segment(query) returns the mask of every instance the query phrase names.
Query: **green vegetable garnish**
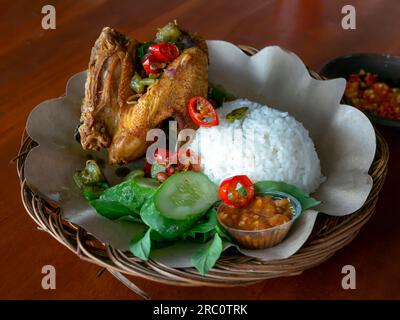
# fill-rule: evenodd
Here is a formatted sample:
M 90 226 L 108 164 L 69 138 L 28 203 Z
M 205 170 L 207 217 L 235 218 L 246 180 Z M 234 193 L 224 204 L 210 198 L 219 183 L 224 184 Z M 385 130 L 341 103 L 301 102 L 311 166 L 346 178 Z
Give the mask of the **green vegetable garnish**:
M 196 238 L 196 235 L 201 234 L 206 234 L 214 230 L 217 225 L 217 219 L 216 212 L 215 208 L 211 208 L 207 213 L 204 218 L 201 219 L 194 224 L 191 228 L 191 229 L 186 232 L 182 235 L 182 238 L 185 239 L 189 237 L 194 238 Z
M 168 42 L 177 41 L 181 36 L 181 32 L 179 28 L 175 23 L 171 22 L 170 22 L 158 31 L 156 35 L 156 41 L 159 42 Z
M 223 250 L 222 241 L 218 233 L 215 233 L 213 240 L 209 243 L 206 247 L 202 248 L 195 253 L 193 255 L 191 259 L 192 265 L 198 270 L 201 275 L 205 275 L 215 264 L 219 258 Z
M 221 107 L 224 102 L 229 101 L 235 100 L 236 98 L 235 96 L 227 92 L 221 85 L 217 85 L 210 83 L 209 82 L 209 87 L 208 98 L 214 101 L 217 105 L 217 107 Z
M 147 261 L 149 257 L 151 249 L 151 240 L 150 238 L 151 230 L 150 227 L 142 237 L 138 239 L 134 238 L 131 243 L 129 247 L 129 249 L 132 253 L 134 255 L 145 261 Z
M 264 181 L 255 183 L 255 192 L 259 194 L 268 192 L 277 191 L 283 192 L 291 195 L 299 201 L 301 205 L 303 211 L 315 206 L 319 205 L 321 202 L 311 197 L 298 188 L 292 185 L 283 182 L 271 181 Z
M 232 111 L 226 115 L 226 120 L 229 122 L 234 122 L 235 120 L 239 120 L 243 118 L 246 114 L 247 113 L 249 108 L 247 107 L 241 107 Z
M 148 51 L 149 47 L 153 44 L 155 44 L 155 42 L 147 42 L 138 46 L 137 51 L 137 56 L 140 61 L 143 57 Z
M 142 80 L 141 76 L 136 72 L 132 78 L 130 83 L 131 87 L 135 92 L 139 94 L 144 92 L 145 88 L 145 85 L 141 82 Z
M 85 169 L 81 171 L 77 171 L 73 176 L 75 183 L 79 186 L 77 187 L 82 188 L 84 185 L 93 184 L 100 182 L 105 181 L 105 178 L 100 168 L 94 160 L 87 160 L 86 163 Z
M 91 205 L 95 208 L 98 213 L 110 219 L 115 220 L 127 215 L 138 215 L 144 202 L 148 199 L 152 198 L 159 185 L 159 184 L 156 180 L 142 177 L 138 177 L 123 182 L 106 190 L 98 199 L 91 201 Z
M 160 77 L 161 73 L 156 73 L 158 74 L 150 74 L 147 76 L 151 79 L 156 79 Z
M 82 192 L 85 198 L 90 201 L 99 198 L 102 193 L 107 189 L 109 188 L 108 182 L 102 181 L 101 182 L 85 185 L 82 188 Z
M 145 78 L 141 80 L 140 79 L 140 83 L 145 86 L 150 86 L 154 84 L 156 80 L 154 79 L 149 78 Z
M 158 232 L 164 239 L 169 240 L 176 240 L 184 233 L 189 230 L 196 221 L 201 218 L 204 214 L 203 212 L 189 217 L 183 220 L 177 220 L 168 218 L 161 214 L 157 209 L 154 204 L 154 199 L 150 198 L 145 202 L 140 211 L 140 215 L 144 223 L 152 229 Z

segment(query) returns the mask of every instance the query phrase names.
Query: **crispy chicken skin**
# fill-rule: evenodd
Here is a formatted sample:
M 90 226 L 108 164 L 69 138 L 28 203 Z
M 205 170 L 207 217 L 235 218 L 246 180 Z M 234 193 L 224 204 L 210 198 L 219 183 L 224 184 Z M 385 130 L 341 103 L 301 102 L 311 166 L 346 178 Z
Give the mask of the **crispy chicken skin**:
M 206 53 L 195 46 L 186 50 L 168 66 L 168 68 L 151 88 L 133 105 L 129 105 L 122 111 L 119 124 L 109 151 L 109 158 L 111 163 L 127 162 L 136 159 L 144 154 L 148 145 L 146 141 L 146 135 L 149 130 L 160 126 L 163 120 L 170 118 L 176 119 L 178 126 L 178 131 L 187 128 L 194 128 L 194 125 L 187 112 L 187 104 L 191 97 L 196 96 L 201 96 L 206 97 L 208 89 L 208 70 L 207 72 L 208 59 Z
M 105 27 L 92 50 L 85 90 L 85 97 L 82 105 L 81 124 L 79 131 L 81 138 L 81 144 L 84 149 L 95 149 L 108 148 L 109 154 L 109 162 L 113 164 L 127 163 L 143 156 L 150 142 L 146 142 L 146 134 L 150 130 L 161 126 L 163 121 L 167 119 L 175 119 L 178 124 L 178 130 L 196 127 L 187 112 L 187 103 L 192 96 L 200 96 L 207 97 L 208 87 L 208 55 L 206 42 L 200 37 L 192 36 L 194 47 L 185 49 L 166 69 L 151 87 L 136 101 L 127 103 L 128 99 L 136 94 L 130 87 L 130 81 L 135 71 L 137 62 L 135 61 L 137 42 L 130 39 L 110 28 Z
M 134 71 L 134 61 L 133 61 L 136 42 L 128 39 L 127 37 L 109 27 L 104 27 L 92 50 L 89 64 L 87 80 L 85 86 L 85 97 L 81 109 L 81 125 L 79 129 L 83 149 L 92 149 L 96 150 L 109 147 L 118 124 L 120 112 L 126 103 L 127 98 L 133 94 L 131 89 L 129 83 Z

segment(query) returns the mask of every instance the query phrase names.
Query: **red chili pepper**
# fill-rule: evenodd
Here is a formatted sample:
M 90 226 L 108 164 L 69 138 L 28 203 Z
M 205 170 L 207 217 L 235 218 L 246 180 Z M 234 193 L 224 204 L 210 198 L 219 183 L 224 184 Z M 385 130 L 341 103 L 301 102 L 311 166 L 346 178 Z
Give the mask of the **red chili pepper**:
M 224 203 L 231 206 L 241 208 L 247 205 L 253 200 L 255 192 L 254 190 L 254 186 L 250 179 L 245 175 L 239 175 L 223 180 L 219 188 L 219 196 Z M 243 188 L 246 194 L 244 194 L 238 190 L 239 184 Z
M 208 127 L 214 126 L 219 124 L 219 119 L 214 107 L 211 102 L 204 98 L 200 96 L 195 96 L 190 99 L 188 104 L 188 108 L 189 114 L 195 124 L 199 126 Z
M 161 72 L 162 70 L 162 64 L 155 55 L 151 54 L 148 54 L 143 57 L 142 64 L 143 68 L 147 74 L 156 74 Z
M 157 148 L 154 153 L 154 159 L 153 161 L 160 165 L 167 167 L 169 162 L 169 150 L 167 149 L 161 149 Z M 146 178 L 151 176 L 151 170 L 152 164 L 146 161 L 145 167 L 144 169 Z
M 200 171 L 201 167 L 200 166 L 200 157 L 193 151 L 187 148 L 185 154 L 183 154 L 183 150 L 184 149 L 180 148 L 177 153 L 176 153 L 170 158 L 173 159 L 177 159 L 177 163 L 171 163 L 167 166 L 167 170 L 166 171 L 168 175 L 171 175 L 177 172 L 188 171 Z
M 155 56 L 159 61 L 166 62 L 170 62 L 176 59 L 179 55 L 179 50 L 175 44 L 169 43 L 156 43 L 158 44 L 154 44 L 149 47 L 149 52 Z

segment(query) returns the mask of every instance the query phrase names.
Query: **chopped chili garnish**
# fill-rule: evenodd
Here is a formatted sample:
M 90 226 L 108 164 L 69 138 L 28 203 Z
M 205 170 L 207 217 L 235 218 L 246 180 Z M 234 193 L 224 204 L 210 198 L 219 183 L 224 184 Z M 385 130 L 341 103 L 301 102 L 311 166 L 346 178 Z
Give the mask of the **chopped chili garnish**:
M 161 149 L 157 148 L 154 153 L 154 158 L 153 163 L 157 163 L 159 165 L 167 167 L 169 162 L 169 150 L 167 149 Z M 146 161 L 145 167 L 144 169 L 146 178 L 147 177 L 151 177 L 151 170 L 152 164 Z
M 223 180 L 219 188 L 219 196 L 224 203 L 234 207 L 241 208 L 246 206 L 253 200 L 255 191 L 254 190 L 254 186 L 250 179 L 245 175 L 239 175 Z
M 154 44 L 149 47 L 149 52 L 151 52 L 159 61 L 166 62 L 170 62 L 176 59 L 179 55 L 179 50 L 175 44 L 169 43 L 156 43 L 158 44 Z
M 400 88 L 393 88 L 382 82 L 378 82 L 378 75 L 360 70 L 359 74 L 351 74 L 348 79 L 345 93 L 345 97 L 348 102 L 359 109 L 370 113 L 376 116 L 391 119 L 400 120 Z
M 142 64 L 143 68 L 148 75 L 151 74 L 156 74 L 161 72 L 163 67 L 165 67 L 165 63 L 161 62 L 156 56 L 150 53 L 151 54 L 147 54 L 143 57 Z
M 200 96 L 195 96 L 190 99 L 188 104 L 188 108 L 189 114 L 195 124 L 199 126 L 208 127 L 214 126 L 219 124 L 219 119 L 214 107 L 212 103 L 206 99 Z

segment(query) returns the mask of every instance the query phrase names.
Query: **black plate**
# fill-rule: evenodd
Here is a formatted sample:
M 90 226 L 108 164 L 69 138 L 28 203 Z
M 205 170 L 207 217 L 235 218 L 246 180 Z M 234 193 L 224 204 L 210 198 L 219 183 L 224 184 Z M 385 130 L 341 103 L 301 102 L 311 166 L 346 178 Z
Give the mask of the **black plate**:
M 357 73 L 363 68 L 366 72 L 378 73 L 378 80 L 386 83 L 392 87 L 400 87 L 400 57 L 386 54 L 359 53 L 361 54 L 355 54 L 343 56 L 334 59 L 329 62 L 321 69 L 320 74 L 329 79 L 342 77 L 347 79 L 350 74 Z M 400 127 L 400 120 L 396 120 L 379 117 L 366 112 L 366 114 L 372 122 L 378 124 L 395 127 Z

